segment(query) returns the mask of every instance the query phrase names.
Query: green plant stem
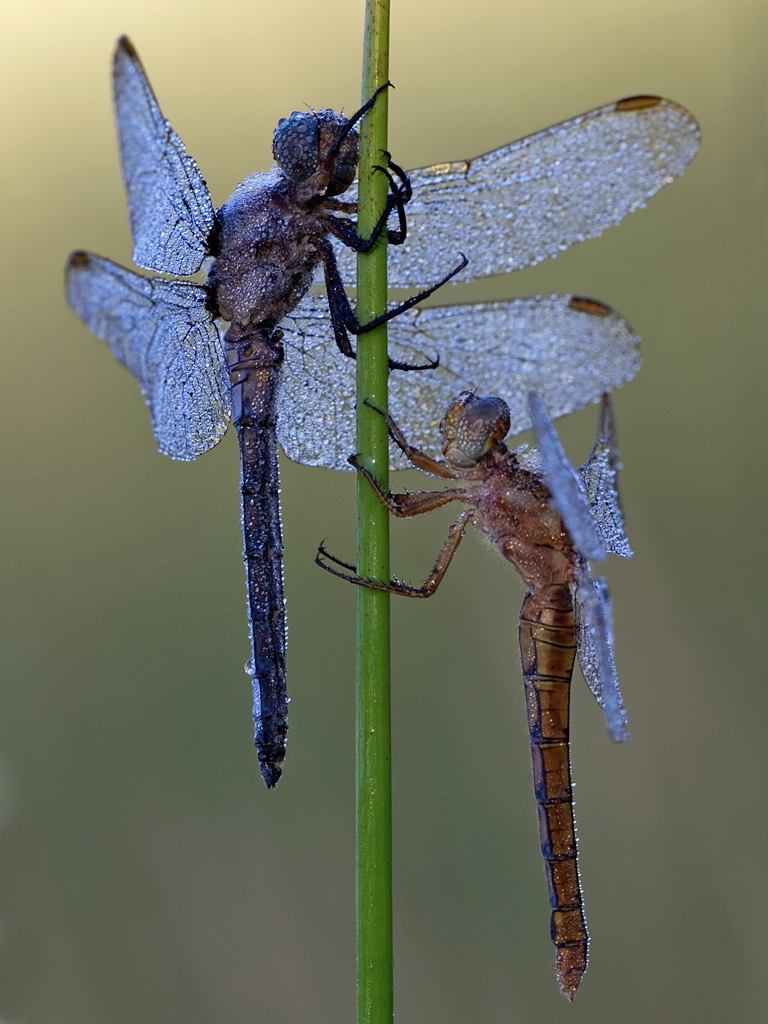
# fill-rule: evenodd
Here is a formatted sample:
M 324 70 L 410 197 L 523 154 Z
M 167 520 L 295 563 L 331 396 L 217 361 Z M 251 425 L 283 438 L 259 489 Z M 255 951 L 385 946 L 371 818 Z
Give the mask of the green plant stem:
M 357 1024 L 392 1024 L 393 1008 L 390 668 L 389 594 L 359 587 L 357 608 L 356 793 Z M 357 338 L 357 448 L 364 464 L 370 468 L 384 487 L 388 487 L 388 436 L 383 419 L 362 403 L 368 399 L 380 408 L 387 409 L 387 325 Z M 359 174 L 359 231 L 369 236 L 386 201 L 388 186 L 386 176 L 373 170 L 387 148 L 388 90 L 384 90 L 362 122 Z M 358 476 L 357 569 L 362 578 L 389 580 L 389 514 L 362 477 Z M 364 103 L 388 80 L 389 0 L 366 0 L 362 95 Z M 364 323 L 386 311 L 386 237 L 370 253 L 358 256 L 357 317 Z

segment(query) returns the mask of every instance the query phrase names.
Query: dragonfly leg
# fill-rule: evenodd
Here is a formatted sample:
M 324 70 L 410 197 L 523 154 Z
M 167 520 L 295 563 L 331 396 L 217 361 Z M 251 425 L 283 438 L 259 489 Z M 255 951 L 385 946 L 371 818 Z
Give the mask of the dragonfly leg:
M 357 585 L 414 598 L 426 598 L 432 596 L 443 578 L 464 534 L 467 523 L 472 520 L 473 510 L 469 509 L 461 513 L 449 529 L 448 536 L 439 553 L 433 570 L 424 581 L 421 587 L 415 587 L 393 578 L 386 584 L 359 578 L 355 567 L 334 557 L 320 544 L 316 558 L 316 563 L 328 572 Z M 325 563 L 324 558 L 335 564 L 352 571 L 355 575 L 340 572 Z
M 358 213 L 358 203 L 355 201 L 344 201 L 333 198 L 325 198 L 322 202 L 322 207 L 323 211 L 328 211 L 341 212 L 352 215 Z
M 441 478 L 450 479 L 460 479 L 463 475 L 461 471 L 452 469 L 444 463 L 438 462 L 417 448 L 409 444 L 402 431 L 392 416 L 366 399 L 364 404 L 379 414 L 387 424 L 390 437 L 412 464 L 423 471 Z M 348 461 L 358 468 L 352 456 Z
M 328 571 L 343 578 L 350 578 L 345 574 L 338 573 L 319 562 L 320 557 L 325 558 L 334 564 L 348 570 L 356 576 L 357 572 L 357 566 L 339 559 L 331 554 L 325 547 L 324 540 L 318 547 L 318 549 L 315 561 Z
M 374 170 L 379 170 L 387 175 L 392 190 L 388 196 L 386 209 L 373 231 L 371 239 L 365 240 L 358 238 L 356 226 L 348 221 L 331 216 L 324 216 L 325 223 L 331 233 L 356 251 L 366 251 L 379 236 L 393 209 L 397 208 L 398 212 L 399 226 L 397 231 L 387 230 L 387 239 L 389 244 L 397 245 L 403 243 L 407 235 L 407 224 L 404 207 L 412 197 L 410 179 L 405 171 L 391 159 L 391 155 L 386 150 L 387 168 L 374 164 Z M 352 215 L 358 214 L 358 203 L 330 198 L 325 198 L 322 202 L 322 210 L 325 215 L 331 212 Z M 365 242 L 366 250 L 356 248 L 358 242 Z M 395 175 L 402 184 L 402 189 L 394 180 Z M 394 172 L 394 176 L 390 172 L 390 168 Z
M 387 169 L 393 171 L 395 176 L 399 178 L 402 186 L 402 194 L 404 202 L 409 202 L 413 194 L 409 175 L 402 167 L 394 162 L 389 151 L 384 150 L 383 153 L 387 160 Z M 390 176 L 390 183 L 392 181 Z
M 400 179 L 400 186 L 396 183 L 392 174 L 386 168 L 376 167 L 386 174 L 391 187 L 384 209 L 369 238 L 359 236 L 357 223 L 335 217 L 328 211 L 347 212 L 356 212 L 357 204 L 339 202 L 330 196 L 322 197 L 316 211 L 323 217 L 325 228 L 355 252 L 367 252 L 372 249 L 387 226 L 390 215 L 395 208 L 398 212 L 399 228 L 395 231 L 387 231 L 387 238 L 394 244 L 400 244 L 405 240 L 407 229 L 404 206 L 413 197 L 409 178 L 402 168 L 391 160 L 391 156 L 386 150 L 387 168 L 392 167 L 396 176 Z M 377 89 L 369 101 L 347 120 L 325 159 L 326 169 L 331 170 L 342 143 L 353 127 L 367 111 L 371 109 L 380 93 L 393 86 L 388 82 Z
M 365 333 L 390 320 L 414 306 L 450 280 L 457 273 L 467 265 L 468 261 L 462 253 L 462 262 L 435 285 L 423 291 L 366 324 L 360 324 L 349 302 L 332 247 L 328 242 L 318 240 L 314 243 L 323 260 L 326 288 L 335 339 L 340 350 L 343 354 L 354 358 L 355 354 L 347 332 L 357 335 Z M 389 359 L 389 369 L 412 370 L 435 369 L 439 364 L 439 356 L 434 360 L 424 365 L 414 365 Z
M 348 331 L 355 334 L 363 333 L 371 328 L 361 326 L 352 309 L 344 287 L 332 247 L 326 242 L 315 242 L 323 260 L 327 295 L 335 341 L 341 353 L 353 359 L 357 356 L 350 342 Z M 408 370 L 423 370 L 436 368 L 439 364 L 439 357 L 421 366 L 388 359 L 389 369 Z M 400 310 L 396 310 L 385 316 L 386 321 L 397 314 Z
M 380 171 L 386 175 L 389 181 L 391 191 L 388 197 L 388 206 L 390 199 L 394 200 L 393 205 L 397 210 L 399 223 L 398 230 L 387 230 L 387 240 L 389 244 L 398 245 L 403 244 L 407 236 L 407 221 L 405 211 L 405 206 L 412 198 L 413 194 L 409 177 L 403 168 L 393 161 L 389 152 L 384 151 L 387 161 L 387 166 L 375 165 L 374 170 Z M 399 178 L 402 188 L 395 182 L 393 174 L 389 172 L 393 170 L 395 175 Z
M 444 285 L 468 265 L 468 260 L 464 254 L 460 253 L 461 261 L 456 267 L 435 284 L 413 296 L 389 310 L 386 313 L 361 326 L 352 313 L 353 324 L 345 320 L 345 326 L 354 334 L 365 333 L 403 313 L 428 297 Z
M 388 88 L 394 88 L 391 82 L 387 81 L 382 86 L 378 87 L 371 98 L 353 115 L 347 120 L 334 144 L 329 152 L 329 158 L 335 157 L 340 148 L 341 144 L 354 126 L 362 117 L 366 113 L 373 107 L 378 96 Z
M 402 244 L 405 240 L 407 233 L 405 205 L 413 197 L 409 179 L 402 168 L 392 162 L 390 155 L 386 153 L 388 161 L 387 168 L 376 164 L 374 169 L 386 174 L 391 187 L 384 210 L 368 238 L 362 238 L 358 233 L 358 227 L 356 222 L 340 219 L 331 215 L 324 216 L 323 221 L 327 229 L 348 247 L 359 254 L 370 251 L 376 243 L 387 224 L 391 213 L 396 209 L 398 214 L 399 226 L 396 231 L 387 231 L 387 239 L 392 244 Z M 333 200 L 324 200 L 323 209 L 349 212 L 349 208 L 352 204 L 342 204 Z M 401 178 L 404 187 L 398 186 L 388 168 L 393 167 L 397 176 Z
M 399 226 L 396 231 L 387 230 L 387 239 L 389 244 L 398 245 L 403 244 L 407 236 L 407 222 L 404 207 L 411 199 L 413 194 L 409 177 L 405 171 L 393 161 L 390 154 L 386 151 L 387 163 L 387 168 L 376 165 L 376 169 L 386 173 L 394 194 L 399 194 L 401 200 L 395 204 L 398 211 Z M 400 179 L 403 187 L 400 191 L 394 181 L 390 170 L 394 171 L 396 176 Z
M 348 462 L 363 475 L 379 498 L 391 513 L 400 518 L 408 518 L 434 510 L 443 506 L 454 500 L 461 500 L 464 496 L 464 492 L 460 489 L 456 488 L 439 491 L 424 491 L 393 494 L 384 490 L 370 471 L 359 462 L 357 456 L 349 456 Z

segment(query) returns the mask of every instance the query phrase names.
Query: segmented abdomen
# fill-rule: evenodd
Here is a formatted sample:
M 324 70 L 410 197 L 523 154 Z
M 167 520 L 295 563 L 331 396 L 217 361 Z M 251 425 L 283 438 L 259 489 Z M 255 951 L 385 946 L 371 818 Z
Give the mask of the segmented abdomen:
M 285 656 L 285 623 L 277 450 L 275 430 L 276 396 L 279 384 L 282 353 L 279 336 L 264 331 L 228 346 L 228 360 L 233 381 L 232 392 L 233 418 L 240 443 L 242 519 L 252 657 L 249 669 L 253 683 L 253 713 L 256 743 L 262 776 L 268 788 L 274 787 L 280 778 L 285 752 L 287 728 L 287 698 Z
M 571 593 L 568 585 L 555 585 L 527 594 L 520 613 L 519 628 L 522 667 L 524 678 L 532 756 L 534 788 L 538 809 L 541 845 L 552 911 L 551 924 L 552 940 L 557 950 L 556 967 L 561 990 L 572 1001 L 587 966 L 588 941 L 578 869 L 569 754 L 569 711 L 570 683 L 576 652 L 576 631 Z

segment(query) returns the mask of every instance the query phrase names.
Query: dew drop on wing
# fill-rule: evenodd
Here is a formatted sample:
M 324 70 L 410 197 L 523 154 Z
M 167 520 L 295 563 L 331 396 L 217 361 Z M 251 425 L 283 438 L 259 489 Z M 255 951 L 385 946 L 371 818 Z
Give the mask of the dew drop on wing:
M 626 538 L 617 480 L 620 467 L 613 408 L 609 396 L 605 395 L 602 402 L 595 444 L 587 462 L 580 470 L 581 479 L 596 527 L 605 544 L 607 551 L 625 557 L 631 557 L 632 551 Z
M 613 633 L 611 600 L 606 582 L 602 577 L 592 578 L 586 564 L 579 573 L 575 596 L 575 609 L 578 629 L 577 640 L 579 663 L 586 682 L 604 712 L 608 729 L 614 742 L 626 742 L 629 738 L 626 714 L 618 684 L 613 649 Z
M 532 389 L 529 394 L 529 408 L 542 460 L 545 482 L 551 494 L 552 501 L 559 513 L 577 550 L 585 559 L 604 560 L 607 553 L 603 540 L 596 527 L 580 477 L 567 460 L 540 394 Z
M 466 173 L 455 174 L 455 164 L 434 165 L 409 171 L 415 196 L 408 207 L 409 243 L 390 252 L 388 273 L 390 287 L 426 287 L 445 272 L 450 255 L 460 249 L 469 259 L 468 267 L 454 278 L 454 284 L 487 274 L 510 272 L 555 256 L 579 240 L 597 237 L 681 174 L 699 149 L 700 129 L 690 113 L 674 102 L 658 99 L 642 108 L 612 103 L 470 160 Z M 354 261 L 349 251 L 338 254 L 342 274 L 354 273 Z M 491 239 L 487 235 L 489 208 L 495 211 L 490 223 Z
M 401 361 L 415 363 L 440 355 L 440 366 L 431 372 L 390 375 L 390 411 L 414 445 L 439 460 L 443 455 L 428 410 L 445 408 L 459 391 L 476 388 L 479 381 L 495 381 L 497 393 L 510 407 L 511 435 L 531 427 L 527 392 L 532 386 L 539 390 L 553 418 L 572 413 L 633 377 L 640 365 L 639 340 L 629 324 L 617 313 L 599 303 L 552 295 L 524 299 L 413 309 L 389 323 L 390 356 Z M 305 464 L 348 470 L 347 456 L 355 450 L 354 361 L 340 360 L 328 343 L 328 315 L 321 296 L 308 295 L 284 321 L 286 358 L 278 403 L 278 439 L 289 458 Z M 405 461 L 398 451 L 392 451 L 391 468 L 403 468 Z

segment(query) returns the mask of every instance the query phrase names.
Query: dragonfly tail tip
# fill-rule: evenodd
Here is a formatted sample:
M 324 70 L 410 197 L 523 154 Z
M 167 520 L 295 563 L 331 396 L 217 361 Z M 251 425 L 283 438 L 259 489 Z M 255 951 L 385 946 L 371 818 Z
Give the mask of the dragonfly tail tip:
M 282 774 L 282 765 L 268 762 L 261 762 L 260 765 L 261 774 L 268 789 L 275 788 Z
M 572 1002 L 579 987 L 587 965 L 587 948 L 585 943 L 581 943 L 572 947 L 561 947 L 557 948 L 556 966 L 557 976 L 560 990 L 567 999 Z

